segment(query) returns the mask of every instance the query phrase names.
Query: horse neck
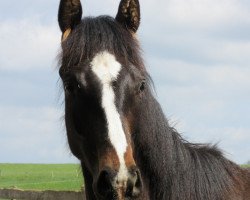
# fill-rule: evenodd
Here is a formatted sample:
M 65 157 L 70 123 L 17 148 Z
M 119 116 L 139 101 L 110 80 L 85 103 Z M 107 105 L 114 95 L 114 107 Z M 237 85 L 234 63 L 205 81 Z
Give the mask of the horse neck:
M 138 126 L 136 132 L 133 137 L 135 152 L 135 158 L 141 171 L 144 180 L 151 191 L 151 199 L 223 199 L 220 195 L 231 191 L 227 191 L 229 187 L 233 188 L 235 184 L 235 181 L 240 183 L 231 171 L 239 171 L 238 166 L 232 163 L 223 157 L 220 151 L 213 147 L 206 145 L 191 144 L 183 140 L 179 134 L 174 129 L 170 127 L 168 122 L 159 104 L 149 90 L 142 99 L 138 113 Z M 207 173 L 210 177 L 204 177 Z M 214 180 L 215 184 L 211 185 Z
M 136 151 L 137 156 L 143 166 L 147 172 L 153 173 L 156 179 L 158 174 L 161 181 L 163 176 L 165 177 L 170 175 L 172 170 L 175 168 L 176 162 L 180 163 L 180 161 L 186 158 L 188 153 L 182 140 L 180 136 L 174 129 L 170 127 L 168 122 L 159 104 L 153 96 L 148 90 L 144 97 L 142 97 L 142 101 L 138 112 L 139 114 L 137 121 L 138 123 L 136 134 L 134 134 L 134 144 Z

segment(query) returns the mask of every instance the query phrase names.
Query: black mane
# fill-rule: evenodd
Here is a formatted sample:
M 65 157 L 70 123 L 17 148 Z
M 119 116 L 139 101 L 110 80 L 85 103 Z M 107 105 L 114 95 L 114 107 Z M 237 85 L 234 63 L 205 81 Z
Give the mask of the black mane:
M 149 187 L 153 192 L 150 199 L 192 200 L 202 200 L 213 199 L 215 200 L 228 199 L 228 194 L 237 194 L 236 186 L 241 189 L 242 183 L 239 177 L 243 176 L 240 168 L 235 164 L 225 158 L 220 150 L 215 145 L 203 144 L 196 144 L 185 141 L 177 131 L 169 125 L 168 121 L 165 117 L 159 104 L 148 89 L 148 91 L 138 112 L 142 114 L 136 119 L 140 121 L 140 128 L 134 136 L 136 155 L 144 172 L 144 176 L 149 177 Z

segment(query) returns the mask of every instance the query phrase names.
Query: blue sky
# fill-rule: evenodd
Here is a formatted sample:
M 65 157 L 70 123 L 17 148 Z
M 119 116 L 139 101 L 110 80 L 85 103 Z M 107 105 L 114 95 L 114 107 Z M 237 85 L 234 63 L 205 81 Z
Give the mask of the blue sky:
M 157 97 L 170 121 L 187 140 L 194 142 L 207 142 L 216 143 L 224 150 L 227 157 L 238 163 L 244 163 L 250 160 L 250 19 L 250 2 L 245 0 L 141 0 L 142 23 L 138 34 L 144 53 L 145 62 L 155 82 Z M 58 0 L 11 0 L 0 2 L 0 97 L 0 162 L 39 163 L 57 163 L 78 162 L 70 153 L 67 144 L 63 120 L 63 104 L 60 88 L 56 57 L 60 48 L 60 34 L 57 21 Z M 85 16 L 92 15 L 108 14 L 112 16 L 116 14 L 119 1 L 115 0 L 88 0 L 82 1 Z

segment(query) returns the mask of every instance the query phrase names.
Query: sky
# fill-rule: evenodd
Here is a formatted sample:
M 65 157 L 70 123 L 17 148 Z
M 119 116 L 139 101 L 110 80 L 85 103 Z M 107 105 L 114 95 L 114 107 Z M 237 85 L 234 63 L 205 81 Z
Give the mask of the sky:
M 243 164 L 250 160 L 250 0 L 141 0 L 141 25 L 138 32 L 138 36 L 143 50 L 143 56 L 148 70 L 153 78 L 156 89 L 156 96 L 170 122 L 182 135 L 186 139 L 192 142 L 217 144 L 224 152 L 226 157 L 239 164 Z M 60 41 L 61 35 L 57 22 L 57 12 L 59 0 L 9 0 L 0 2 L 0 148 L 0 163 L 79 163 L 69 151 L 64 125 L 63 116 L 64 111 L 63 99 L 57 67 L 57 56 L 60 50 Z M 84 0 L 82 3 L 84 16 L 96 16 L 106 14 L 116 16 L 119 0 Z

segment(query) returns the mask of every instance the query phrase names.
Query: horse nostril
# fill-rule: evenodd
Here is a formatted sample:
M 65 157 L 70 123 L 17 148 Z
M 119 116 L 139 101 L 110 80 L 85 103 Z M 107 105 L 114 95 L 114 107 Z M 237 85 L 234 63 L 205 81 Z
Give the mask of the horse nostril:
M 116 171 L 110 169 L 106 169 L 102 171 L 101 172 L 98 178 L 96 186 L 98 188 L 96 188 L 99 195 L 103 197 L 108 198 L 114 191 L 113 192 L 113 187 L 112 183 L 117 173 Z
M 141 192 L 142 188 L 142 182 L 140 173 L 138 169 L 136 168 L 137 169 L 132 169 L 130 172 L 130 178 L 128 180 L 126 195 L 128 197 L 134 197 L 134 198 L 139 196 Z
M 128 175 L 127 179 L 123 180 L 118 180 L 117 173 L 118 172 L 109 168 L 105 168 L 105 169 L 101 171 L 97 179 L 97 181 L 94 188 L 100 198 L 109 199 L 115 199 L 113 198 L 118 196 L 117 195 L 124 198 L 125 197 L 130 199 L 131 198 L 136 198 L 140 196 L 142 189 L 142 182 L 139 170 L 135 167 L 133 167 L 128 171 Z

